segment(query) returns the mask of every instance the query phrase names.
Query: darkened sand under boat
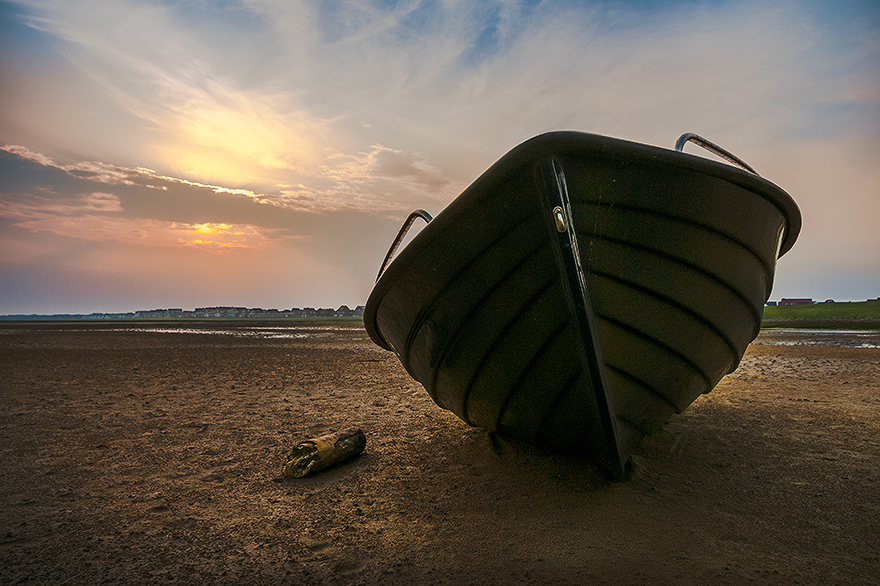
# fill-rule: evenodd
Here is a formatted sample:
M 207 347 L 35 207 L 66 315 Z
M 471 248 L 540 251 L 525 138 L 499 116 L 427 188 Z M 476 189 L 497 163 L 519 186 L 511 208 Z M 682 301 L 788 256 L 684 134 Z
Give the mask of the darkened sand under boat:
M 802 219 L 793 198 L 732 155 L 696 135 L 683 135 L 675 151 L 579 132 L 552 132 L 533 138 L 506 154 L 432 220 L 425 212 L 414 212 L 400 231 L 365 307 L 365 326 L 373 342 L 396 353 L 409 374 L 421 383 L 439 406 L 451 410 L 467 423 L 558 451 L 587 454 L 614 479 L 623 479 L 627 460 L 642 438 L 660 428 L 672 413 L 680 412 L 734 370 L 760 327 L 763 306 L 770 294 L 777 258 L 793 247 Z M 688 139 L 745 168 L 680 152 Z M 406 229 L 420 215 L 430 223 L 389 263 Z

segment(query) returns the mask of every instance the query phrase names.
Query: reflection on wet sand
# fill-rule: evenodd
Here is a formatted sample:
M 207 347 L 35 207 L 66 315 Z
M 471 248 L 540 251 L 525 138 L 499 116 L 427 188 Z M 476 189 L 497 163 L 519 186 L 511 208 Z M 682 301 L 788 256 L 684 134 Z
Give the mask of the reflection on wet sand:
M 857 330 L 823 329 L 781 328 L 770 328 L 762 330 L 753 344 L 764 345 L 813 346 L 861 348 L 880 348 L 880 330 Z

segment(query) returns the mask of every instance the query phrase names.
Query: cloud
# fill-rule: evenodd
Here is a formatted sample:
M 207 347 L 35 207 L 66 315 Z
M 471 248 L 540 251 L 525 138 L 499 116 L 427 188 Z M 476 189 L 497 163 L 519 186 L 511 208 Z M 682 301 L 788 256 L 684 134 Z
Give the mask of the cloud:
M 113 194 L 97 192 L 94 192 L 83 198 L 84 207 L 89 210 L 99 212 L 118 212 L 122 210 L 119 198 Z
M 689 2 L 650 3 L 493 0 L 482 2 L 314 0 L 235 0 L 223 3 L 116 0 L 16 0 L 8 12 L 32 35 L 0 57 L 8 82 L 0 90 L 0 108 L 15 115 L 0 118 L 0 140 L 28 147 L 3 147 L 15 173 L 0 173 L 3 194 L 0 220 L 35 251 L 46 250 L 36 236 L 61 243 L 65 257 L 97 246 L 104 254 L 83 254 L 91 262 L 110 263 L 114 242 L 156 271 L 177 252 L 189 262 L 245 257 L 249 250 L 281 263 L 286 254 L 298 262 L 280 288 L 298 288 L 297 275 L 308 275 L 328 296 L 342 290 L 363 298 L 397 221 L 415 207 L 437 212 L 498 158 L 520 142 L 547 130 L 578 129 L 671 148 L 680 133 L 697 132 L 733 151 L 792 194 L 804 211 L 804 230 L 794 251 L 780 262 L 779 296 L 842 296 L 802 290 L 829 288 L 826 267 L 843 257 L 850 275 L 876 274 L 874 219 L 880 179 L 873 170 L 880 143 L 880 17 L 868 4 L 827 2 Z M 18 249 L 6 234 L 6 250 Z
M 101 192 L 89 192 L 92 183 L 133 188 L 125 191 L 136 203 L 157 199 L 157 192 L 200 194 L 204 198 L 210 194 L 240 196 L 252 202 L 297 212 L 320 213 L 348 210 L 385 216 L 422 205 L 426 196 L 436 202 L 452 199 L 465 185 L 450 182 L 440 170 L 432 166 L 417 153 L 394 150 L 376 144 L 367 152 L 349 156 L 338 156 L 319 167 L 319 176 L 308 187 L 302 184 L 287 185 L 273 193 L 258 193 L 249 189 L 231 188 L 159 174 L 153 169 L 124 167 L 95 161 L 78 161 L 62 165 L 48 156 L 18 145 L 4 145 L 0 150 L 43 167 L 61 172 L 75 183 L 61 186 L 61 179 L 45 186 L 44 191 L 53 193 L 51 202 L 38 198 L 42 211 L 73 213 L 85 210 L 123 212 L 120 196 Z M 184 204 L 179 198 L 166 197 L 160 200 L 169 203 L 168 214 Z M 88 192 L 75 202 L 68 201 L 72 192 Z
M 0 149 L 24 159 L 46 167 L 54 168 L 81 179 L 103 183 L 110 185 L 125 185 L 130 186 L 139 185 L 153 189 L 168 189 L 167 185 L 151 185 L 149 181 L 154 180 L 159 183 L 165 182 L 181 184 L 201 188 L 209 189 L 216 193 L 229 193 L 256 197 L 255 193 L 251 190 L 210 185 L 185 179 L 161 175 L 157 174 L 154 170 L 142 167 L 130 168 L 97 161 L 82 161 L 66 164 L 61 164 L 44 154 L 36 153 L 21 145 L 3 145 Z
M 0 202 L 0 217 L 9 220 L 15 227 L 36 232 L 46 232 L 87 241 L 105 241 L 154 246 L 187 246 L 215 252 L 238 248 L 260 249 L 270 242 L 293 237 L 285 231 L 242 223 L 218 223 L 214 222 L 192 223 L 156 219 L 126 213 L 120 195 L 92 189 L 96 183 L 109 187 L 120 186 L 130 193 L 133 186 L 140 198 L 148 198 L 151 191 L 167 191 L 177 185 L 196 190 L 259 199 L 251 191 L 210 186 L 158 175 L 149 169 L 127 168 L 96 162 L 79 162 L 61 165 L 49 157 L 20 146 L 7 145 L 0 148 L 26 162 L 30 162 L 46 168 L 61 171 L 70 178 L 70 182 L 43 180 L 43 185 L 29 192 L 5 193 Z M 14 175 L 23 171 L 10 165 L 6 172 Z
M 312 181 L 310 185 L 299 184 L 282 189 L 280 199 L 268 196 L 264 199 L 280 206 L 308 209 L 313 211 L 354 209 L 363 212 L 383 215 L 394 214 L 430 203 L 436 206 L 447 203 L 464 188 L 467 184 L 450 180 L 442 170 L 432 165 L 418 152 L 391 149 L 380 145 L 373 145 L 369 151 L 348 156 L 337 156 L 321 166 L 321 179 Z
M 456 194 L 446 186 L 462 187 L 513 145 L 549 129 L 576 128 L 670 147 L 682 132 L 697 131 L 735 143 L 777 139 L 796 128 L 818 103 L 865 96 L 854 78 L 845 94 L 837 83 L 817 83 L 822 64 L 814 59 L 818 27 L 796 4 L 673 5 L 662 11 L 615 4 L 585 6 L 561 2 L 535 3 L 331 2 L 249 0 L 211 11 L 205 7 L 102 0 L 50 1 L 30 2 L 35 25 L 63 39 L 70 60 L 144 123 L 144 160 L 165 176 L 190 177 L 199 183 L 249 186 L 283 202 L 277 184 L 302 186 L 290 192 L 288 205 L 369 208 L 405 212 L 413 200 L 446 202 Z M 392 177 L 387 174 L 394 153 L 406 153 L 427 174 Z
M 276 231 L 249 225 L 211 224 L 188 224 L 102 215 L 85 214 L 59 213 L 59 209 L 50 210 L 0 204 L 0 216 L 9 220 L 16 227 L 35 232 L 48 232 L 61 236 L 82 240 L 153 246 L 181 246 L 197 248 L 208 252 L 217 253 L 234 249 L 259 249 L 278 239 Z
M 49 157 L 20 147 L 0 147 L 0 269 L 2 288 L 0 313 L 39 311 L 39 302 L 50 303 L 60 312 L 71 310 L 62 292 L 70 293 L 69 303 L 97 312 L 109 306 L 94 305 L 108 290 L 123 291 L 129 286 L 131 295 L 118 297 L 111 306 L 126 310 L 128 301 L 151 291 L 175 307 L 187 304 L 173 295 L 186 290 L 191 304 L 244 303 L 274 307 L 295 305 L 362 304 L 375 277 L 375 270 L 395 229 L 396 221 L 350 209 L 329 211 L 290 205 L 287 196 L 271 203 L 268 196 L 245 190 L 219 187 L 161 175 L 152 170 L 78 161 L 62 164 Z M 75 300 L 74 284 L 60 284 L 72 278 L 102 290 Z M 251 301 L 235 301 L 233 292 L 248 291 Z M 56 293 L 49 296 L 27 287 L 51 287 Z

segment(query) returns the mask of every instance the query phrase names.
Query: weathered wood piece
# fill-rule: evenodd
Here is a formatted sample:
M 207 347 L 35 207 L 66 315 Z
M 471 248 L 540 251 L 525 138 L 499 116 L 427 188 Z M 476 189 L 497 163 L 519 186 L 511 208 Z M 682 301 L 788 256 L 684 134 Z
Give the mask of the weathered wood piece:
M 356 457 L 362 453 L 366 444 L 366 437 L 360 428 L 326 435 L 300 442 L 292 450 L 282 471 L 282 477 L 287 478 L 299 478 L 337 463 Z

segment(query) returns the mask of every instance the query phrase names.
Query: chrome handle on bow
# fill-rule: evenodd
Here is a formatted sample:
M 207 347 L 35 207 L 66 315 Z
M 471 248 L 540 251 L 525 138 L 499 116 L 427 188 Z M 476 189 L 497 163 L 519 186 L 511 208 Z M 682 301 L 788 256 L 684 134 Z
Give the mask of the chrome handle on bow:
M 681 136 L 676 143 L 675 150 L 681 152 L 687 142 L 691 142 L 744 169 L 756 175 L 760 175 L 754 169 L 738 157 L 725 149 L 698 135 L 691 133 L 686 133 Z
M 416 219 L 421 218 L 427 223 L 431 222 L 434 218 L 426 211 L 418 209 L 410 213 L 404 222 L 399 231 L 385 257 L 381 265 L 376 281 L 378 282 L 407 233 Z

